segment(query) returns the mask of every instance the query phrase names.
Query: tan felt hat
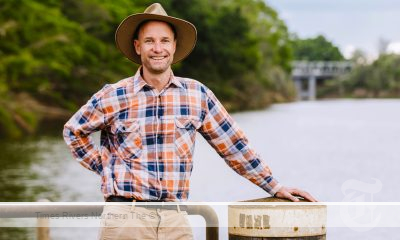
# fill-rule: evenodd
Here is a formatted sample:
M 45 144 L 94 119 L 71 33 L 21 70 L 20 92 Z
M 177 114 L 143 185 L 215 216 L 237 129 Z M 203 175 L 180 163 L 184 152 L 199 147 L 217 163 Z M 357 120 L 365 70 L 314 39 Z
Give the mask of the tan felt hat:
M 195 26 L 191 23 L 182 19 L 169 16 L 159 3 L 154 3 L 147 8 L 143 13 L 134 14 L 127 17 L 121 22 L 115 33 L 115 39 L 117 47 L 126 57 L 137 64 L 141 64 L 140 56 L 136 54 L 136 52 L 134 48 L 133 39 L 136 28 L 144 21 L 153 20 L 166 22 L 173 25 L 175 27 L 177 38 L 177 43 L 176 50 L 174 55 L 173 64 L 182 60 L 189 55 L 195 46 L 197 38 L 197 32 Z

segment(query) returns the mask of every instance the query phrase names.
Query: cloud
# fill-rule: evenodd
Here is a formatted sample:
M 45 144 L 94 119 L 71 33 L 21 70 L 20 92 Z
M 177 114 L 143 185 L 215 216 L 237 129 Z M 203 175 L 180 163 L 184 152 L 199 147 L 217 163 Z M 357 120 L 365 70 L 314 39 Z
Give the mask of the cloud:
M 357 48 L 353 45 L 346 45 L 342 51 L 343 54 L 346 59 L 350 59 L 353 55 L 353 54 L 356 49 Z
M 386 53 L 399 54 L 400 54 L 400 42 L 391 42 L 388 46 L 386 51 L 388 52 Z
M 266 0 L 266 2 L 279 12 L 281 17 L 287 25 L 290 32 L 295 34 L 301 38 L 310 38 L 321 34 L 338 46 L 346 57 L 351 53 L 351 49 L 345 49 L 350 45 L 362 50 L 368 55 L 369 59 L 374 59 L 379 55 L 379 51 L 377 41 L 381 38 L 392 40 L 396 40 L 400 39 L 400 31 L 396 31 L 400 18 L 400 1 L 396 0 L 354 0 L 350 1 L 346 0 L 327 1 L 315 0 Z M 398 50 L 390 50 L 395 52 Z

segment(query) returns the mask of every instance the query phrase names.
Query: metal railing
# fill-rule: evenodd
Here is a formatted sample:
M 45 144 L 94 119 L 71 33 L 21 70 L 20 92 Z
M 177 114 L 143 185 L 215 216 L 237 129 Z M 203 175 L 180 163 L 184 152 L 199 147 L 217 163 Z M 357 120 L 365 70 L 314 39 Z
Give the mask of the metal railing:
M 292 70 L 292 77 L 307 77 L 311 75 L 316 76 L 328 76 L 332 77 L 344 74 L 350 72 L 353 67 L 353 63 L 349 61 L 294 61 L 292 64 L 293 69 Z
M 4 203 L 0 204 L 0 218 L 36 218 L 38 219 L 37 226 L 37 240 L 50 240 L 50 235 L 49 218 L 38 218 L 38 211 L 43 215 L 57 215 L 61 216 L 67 212 L 72 215 L 84 214 L 85 216 L 94 217 L 101 216 L 105 203 L 96 203 L 81 205 L 75 205 L 55 203 L 44 200 L 40 201 L 40 203 L 20 204 Z M 200 215 L 205 219 L 206 227 L 206 240 L 219 240 L 219 223 L 217 214 L 212 207 L 205 205 L 187 205 L 187 213 L 190 215 Z

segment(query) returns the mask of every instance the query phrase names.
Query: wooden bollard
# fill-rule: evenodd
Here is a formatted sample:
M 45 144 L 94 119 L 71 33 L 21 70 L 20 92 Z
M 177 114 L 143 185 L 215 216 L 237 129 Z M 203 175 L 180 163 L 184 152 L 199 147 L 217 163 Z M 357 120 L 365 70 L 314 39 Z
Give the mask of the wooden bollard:
M 49 222 L 49 219 L 45 218 L 39 218 L 37 222 L 37 239 L 40 240 L 50 240 Z
M 289 239 L 326 240 L 327 209 L 325 205 L 319 204 L 308 204 L 303 201 L 299 204 L 278 198 L 264 198 L 255 200 L 243 201 L 247 204 L 230 205 L 228 208 L 228 228 L 230 240 L 250 240 L 285 239 Z M 254 205 L 246 205 L 250 202 L 258 203 Z
M 40 240 L 50 240 L 50 232 L 49 219 L 47 218 L 42 218 L 38 217 L 37 222 L 37 239 Z M 50 202 L 50 201 L 46 199 L 42 199 L 38 201 L 41 202 Z

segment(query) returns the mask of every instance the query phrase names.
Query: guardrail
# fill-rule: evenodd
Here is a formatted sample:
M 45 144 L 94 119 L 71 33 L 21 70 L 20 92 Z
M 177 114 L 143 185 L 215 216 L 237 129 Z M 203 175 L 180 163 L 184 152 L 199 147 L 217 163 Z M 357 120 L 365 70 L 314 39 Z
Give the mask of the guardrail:
M 38 219 L 37 226 L 38 229 L 37 234 L 37 240 L 50 240 L 50 230 L 48 218 L 37 218 L 38 211 L 39 212 L 44 215 L 61 215 L 66 212 L 77 215 L 79 214 L 92 217 L 101 216 L 105 203 L 101 202 L 81 205 L 74 205 L 50 202 L 46 200 L 41 200 L 40 202 L 27 205 L 20 204 L 4 203 L 0 204 L 0 218 L 36 218 Z M 218 217 L 214 209 L 206 205 L 187 205 L 187 213 L 190 215 L 200 215 L 205 219 L 206 225 L 206 240 L 219 240 L 219 226 Z

